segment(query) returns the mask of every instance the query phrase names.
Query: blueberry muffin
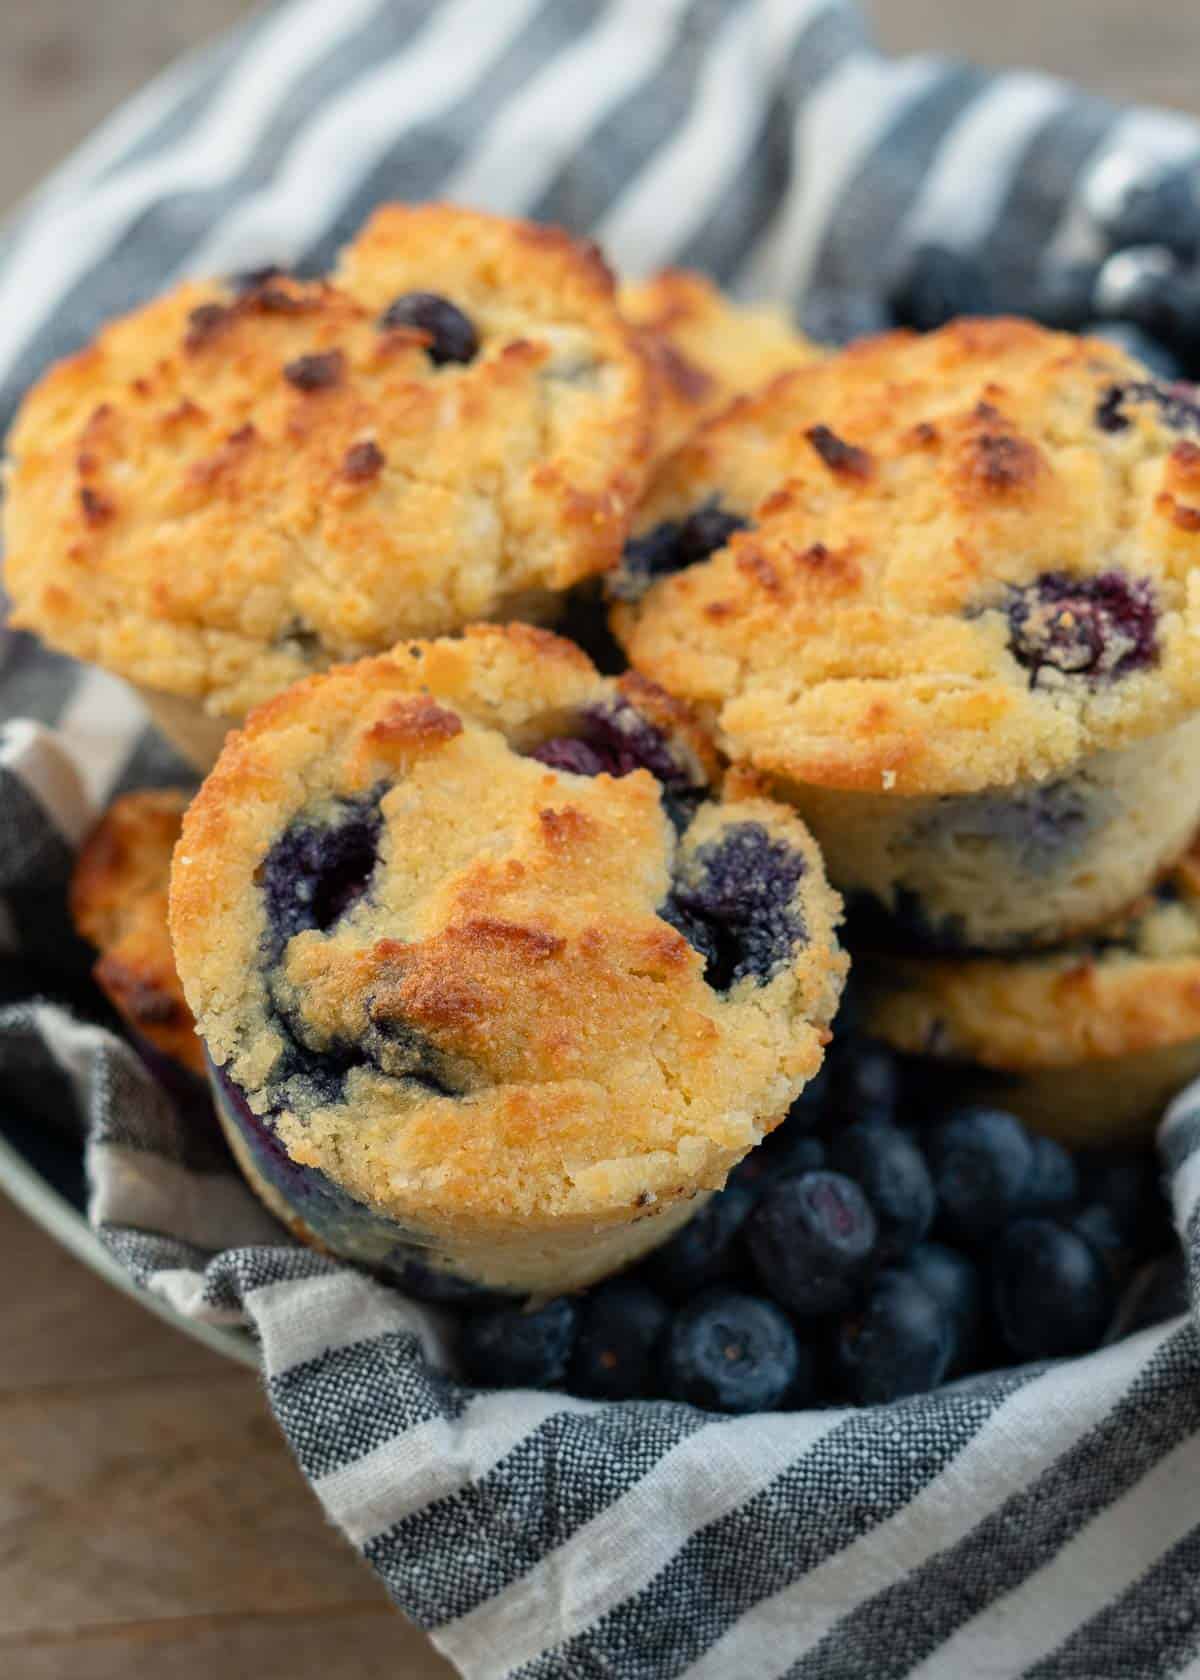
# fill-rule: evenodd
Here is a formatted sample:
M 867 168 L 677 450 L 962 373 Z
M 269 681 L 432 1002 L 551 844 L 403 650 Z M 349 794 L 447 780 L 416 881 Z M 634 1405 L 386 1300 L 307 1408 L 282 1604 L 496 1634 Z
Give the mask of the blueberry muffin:
M 1021 957 L 878 959 L 862 967 L 868 1030 L 904 1053 L 985 1069 L 979 1085 L 1038 1128 L 1071 1143 L 1098 1143 L 1134 1134 L 1157 1123 L 1168 1100 L 1200 1072 L 1200 843 L 1125 918 L 1072 945 Z
M 604 680 L 575 646 L 543 630 L 476 626 L 459 639 L 411 643 L 298 685 L 257 710 L 227 744 L 186 818 L 171 882 L 171 928 L 180 974 L 212 1062 L 219 1110 L 234 1150 L 266 1202 L 328 1248 L 411 1283 L 414 1264 L 446 1294 L 471 1286 L 553 1295 L 613 1271 L 669 1236 L 777 1120 L 819 1066 L 846 967 L 834 936 L 839 907 L 802 821 L 742 776 L 718 792 L 709 744 L 685 712 L 643 679 Z
M 821 844 L 831 876 L 873 938 L 991 951 L 1060 941 L 1120 913 L 1186 848 L 1200 814 L 1200 405 L 1191 389 L 1160 383 L 1114 346 L 998 319 L 960 322 L 926 336 L 888 334 L 774 382 L 707 424 L 657 476 L 611 589 L 614 627 L 634 666 L 701 709 L 729 756 L 754 767 L 800 810 Z
M 674 451 L 702 421 L 724 408 L 735 397 L 756 388 L 779 374 L 818 359 L 823 351 L 793 326 L 783 308 L 739 306 L 710 281 L 694 271 L 666 270 L 646 281 L 622 285 L 618 299 L 624 315 L 640 329 L 654 369 L 659 398 L 655 430 L 655 454 L 659 459 Z
M 646 475 L 654 393 L 643 346 L 617 310 L 614 282 L 596 251 L 557 230 L 442 206 L 380 209 L 347 251 L 331 284 L 262 274 L 240 284 L 188 283 L 104 330 L 90 347 L 54 368 L 28 396 L 11 432 L 5 535 L 14 620 L 66 652 L 104 665 L 138 685 L 166 730 L 201 768 L 210 764 L 230 722 L 295 679 L 338 661 L 387 648 L 400 636 L 444 633 L 476 618 L 548 616 L 566 587 L 616 561 Z
M 177 974 L 167 926 L 170 863 L 189 797 L 179 789 L 145 790 L 123 796 L 109 807 L 81 848 L 71 883 L 70 908 L 78 932 L 101 953 L 93 969 L 94 979 L 130 1029 L 140 1050 L 158 1073 L 163 1070 L 163 1059 L 203 1078 L 205 1071 L 203 1050 Z

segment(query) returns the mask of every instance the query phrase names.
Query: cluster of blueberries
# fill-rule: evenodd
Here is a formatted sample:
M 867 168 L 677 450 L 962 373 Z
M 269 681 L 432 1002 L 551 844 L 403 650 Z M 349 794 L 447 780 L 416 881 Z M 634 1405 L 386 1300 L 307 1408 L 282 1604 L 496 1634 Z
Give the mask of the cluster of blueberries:
M 1115 154 L 1089 178 L 1083 209 L 1091 231 L 1093 255 L 1087 260 L 1046 263 L 1031 272 L 1026 251 L 1018 251 L 1006 262 L 1003 251 L 989 250 L 986 258 L 928 243 L 913 251 L 880 292 L 833 289 L 811 292 L 800 311 L 800 323 L 817 341 L 842 344 L 898 324 L 930 331 L 959 315 L 1023 314 L 1054 328 L 1087 332 L 1117 343 L 1163 379 L 1200 379 L 1200 169 L 1194 163 L 1146 175 L 1126 156 Z
M 1070 1152 L 1000 1108 L 956 1101 L 947 1082 L 874 1042 L 852 1034 L 834 1042 L 822 1074 L 806 1088 L 787 1118 L 690 1222 L 631 1273 L 528 1313 L 511 1304 L 466 1313 L 460 1325 L 460 1356 L 467 1376 L 486 1384 L 555 1387 L 606 1400 L 667 1397 L 726 1413 L 885 1402 L 999 1365 L 1078 1354 L 1187 1308 L 1184 1268 L 1151 1148 Z

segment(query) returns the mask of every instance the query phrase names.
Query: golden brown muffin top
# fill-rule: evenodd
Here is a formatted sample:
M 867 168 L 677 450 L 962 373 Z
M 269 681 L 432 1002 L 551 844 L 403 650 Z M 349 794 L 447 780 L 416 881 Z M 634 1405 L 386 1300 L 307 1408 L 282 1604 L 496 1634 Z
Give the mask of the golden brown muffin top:
M 181 976 L 209 1051 L 300 1162 L 321 1167 L 353 1194 L 401 1220 L 498 1230 L 522 1221 L 625 1222 L 634 1210 L 719 1185 L 732 1165 L 777 1121 L 818 1066 L 846 967 L 833 934 L 840 908 L 803 823 L 740 777 L 720 795 L 708 782 L 709 747 L 679 708 L 642 679 L 605 680 L 573 645 L 540 630 L 473 627 L 460 639 L 410 644 L 298 685 L 258 710 L 230 740 L 188 814 L 171 881 L 171 925 Z
M 177 789 L 137 791 L 120 797 L 106 810 L 79 853 L 70 888 L 71 915 L 80 934 L 101 953 L 92 973 L 98 985 L 127 1023 L 156 1049 L 198 1075 L 204 1072 L 203 1050 L 177 974 L 167 926 L 168 888 L 171 856 L 180 832 L 189 796 Z
M 325 284 L 268 275 L 248 284 L 188 283 L 105 329 L 87 349 L 54 367 L 27 396 L 9 438 L 6 577 L 18 622 L 74 656 L 94 660 L 145 686 L 207 701 L 212 711 L 238 716 L 294 679 L 336 661 L 390 646 L 400 635 L 438 633 L 477 618 L 540 612 L 548 596 L 615 562 L 646 476 L 653 397 L 645 352 L 617 310 L 614 282 L 595 249 L 552 229 L 440 205 L 377 210 Z
M 680 446 L 700 422 L 722 410 L 730 401 L 784 372 L 819 359 L 825 353 L 793 325 L 783 308 L 738 305 L 702 274 L 670 268 L 642 282 L 622 284 L 618 297 L 623 314 L 641 330 L 656 375 L 659 397 L 655 434 L 655 454 L 660 460 Z
M 965 792 L 1058 773 L 1090 753 L 1169 727 L 1200 705 L 1200 407 L 1191 388 L 1163 385 L 1115 347 L 1007 319 L 959 322 L 922 338 L 901 332 L 855 345 L 738 403 L 701 430 L 663 470 L 650 491 L 614 586 L 614 625 L 636 667 L 709 714 L 729 755 L 791 781 L 900 794 Z
M 1086 940 L 1028 957 L 874 961 L 867 970 L 868 1029 L 901 1051 L 972 1061 L 993 1069 L 1024 1071 L 1150 1051 L 1200 1038 L 1200 839 L 1190 852 L 1126 918 Z

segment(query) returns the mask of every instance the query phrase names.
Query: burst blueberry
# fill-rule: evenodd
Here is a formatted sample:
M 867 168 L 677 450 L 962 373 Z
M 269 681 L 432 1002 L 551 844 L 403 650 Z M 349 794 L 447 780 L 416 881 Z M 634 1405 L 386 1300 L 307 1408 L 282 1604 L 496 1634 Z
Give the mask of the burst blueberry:
M 875 1216 L 859 1185 L 842 1174 L 823 1170 L 784 1178 L 764 1191 L 746 1225 L 748 1252 L 762 1284 L 782 1306 L 802 1316 L 815 1316 L 847 1308 L 864 1281 L 875 1258 L 878 1231 Z
M 801 1353 L 796 1334 L 784 1314 L 763 1298 L 723 1288 L 703 1294 L 679 1309 L 667 1333 L 663 1361 L 664 1386 L 672 1398 L 715 1411 L 735 1414 L 777 1409 L 793 1391 L 801 1374 Z
M 551 737 L 532 749 L 528 755 L 551 767 L 590 777 L 604 773 L 620 778 L 638 769 L 648 769 L 663 786 L 679 795 L 702 791 L 691 783 L 689 774 L 672 752 L 666 736 L 623 698 L 610 705 L 590 707 L 580 715 L 576 733 Z
M 470 363 L 478 355 L 479 343 L 477 331 L 469 317 L 450 300 L 437 294 L 423 291 L 413 291 L 396 298 L 383 314 L 380 324 L 384 329 L 413 328 L 427 335 L 426 353 L 435 365 Z
M 1031 672 L 1031 686 L 1036 686 L 1044 669 L 1093 681 L 1114 680 L 1157 663 L 1157 613 L 1150 581 L 1132 578 L 1115 569 L 1090 577 L 1075 577 L 1063 572 L 1044 573 L 1030 584 L 1010 588 L 1007 603 L 1011 649 L 1018 662 Z
M 805 859 L 784 840 L 773 838 L 760 823 L 747 822 L 729 826 L 719 837 L 698 848 L 685 864 L 660 912 L 705 958 L 705 978 L 714 989 L 724 991 L 743 978 L 766 981 L 807 937 L 803 917 L 794 902 L 797 885 L 805 870 Z
M 1139 380 L 1109 385 L 1098 399 L 1094 416 L 1095 424 L 1101 431 L 1111 434 L 1123 432 L 1133 424 L 1130 409 L 1142 405 L 1154 405 L 1164 426 L 1179 432 L 1200 431 L 1200 404 L 1196 399 L 1194 387 L 1184 384 L 1162 382 L 1155 380 Z
M 360 800 L 340 802 L 332 813 L 321 821 L 298 819 L 274 842 L 261 867 L 258 879 L 265 901 L 274 959 L 293 936 L 309 929 L 327 930 L 357 902 L 367 890 L 377 862 L 382 820 L 377 794 Z
M 620 570 L 610 580 L 609 593 L 616 598 L 633 601 L 639 600 L 655 579 L 683 570 L 701 562 L 726 544 L 736 531 L 748 528 L 750 522 L 742 516 L 722 508 L 718 500 L 712 500 L 680 521 L 664 521 L 626 545 Z

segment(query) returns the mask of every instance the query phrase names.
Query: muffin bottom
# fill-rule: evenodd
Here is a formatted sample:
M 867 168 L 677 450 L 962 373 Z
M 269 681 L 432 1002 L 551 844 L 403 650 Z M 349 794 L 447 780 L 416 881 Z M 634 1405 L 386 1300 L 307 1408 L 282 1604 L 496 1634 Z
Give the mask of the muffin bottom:
M 629 1265 L 666 1240 L 704 1205 L 708 1192 L 636 1213 L 627 1224 L 578 1228 L 450 1233 L 405 1225 L 356 1200 L 319 1169 L 298 1164 L 219 1070 L 209 1071 L 217 1115 L 238 1167 L 266 1207 L 300 1240 L 321 1251 L 354 1261 L 427 1298 L 449 1300 L 496 1292 L 545 1299 L 582 1288 Z
M 1003 1107 L 1020 1117 L 1030 1128 L 1073 1148 L 1099 1146 L 1142 1140 L 1153 1133 L 1167 1105 L 1190 1080 L 1200 1075 L 1200 1040 L 1196 1039 L 1139 1052 L 1064 1065 L 1005 1073 L 985 1069 L 968 1070 L 960 1088 L 970 1098 Z
M 154 724 L 180 755 L 201 774 L 206 774 L 213 766 L 229 732 L 237 726 L 237 719 L 227 715 L 209 713 L 200 701 L 131 683 L 139 699 L 143 702 Z
M 1123 909 L 1184 852 L 1200 819 L 1200 718 L 1155 737 L 1085 759 L 1068 778 L 967 795 L 912 797 L 776 783 L 776 791 L 799 809 L 822 849 L 832 883 L 848 896 L 851 932 L 861 943 L 947 951 L 1001 951 L 1060 943 L 1105 922 Z

